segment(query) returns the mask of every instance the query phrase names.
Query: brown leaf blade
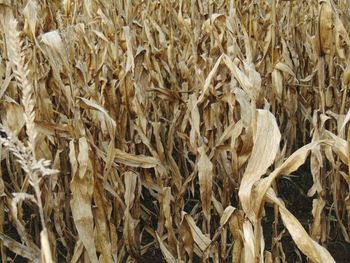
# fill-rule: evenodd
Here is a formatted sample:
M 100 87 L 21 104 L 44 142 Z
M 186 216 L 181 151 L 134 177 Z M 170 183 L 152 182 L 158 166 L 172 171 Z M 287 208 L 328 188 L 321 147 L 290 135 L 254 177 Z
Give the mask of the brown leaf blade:
M 288 230 L 294 241 L 298 247 L 307 257 L 313 261 L 318 263 L 329 262 L 335 262 L 335 261 L 328 251 L 328 250 L 323 247 L 313 240 L 307 233 L 299 221 L 295 218 L 278 198 L 272 189 L 266 194 L 268 198 L 273 202 L 279 206 L 279 210 L 284 224 Z
M 254 140 L 254 144 L 251 156 L 241 182 L 239 190 L 239 197 L 244 211 L 252 221 L 254 217 L 254 213 L 251 206 L 251 191 L 253 186 L 267 170 L 274 160 L 278 150 L 281 137 L 275 118 L 269 111 L 263 110 L 257 110 L 257 122 L 256 129 L 257 131 Z
M 90 261 L 94 263 L 98 262 L 94 238 L 94 223 L 91 205 L 92 196 L 93 194 L 94 184 L 93 171 L 91 166 L 91 162 L 89 158 L 89 146 L 86 138 L 84 137 L 79 139 L 77 147 L 72 140 L 70 143 L 70 151 L 69 155 L 71 163 L 71 169 L 73 176 L 73 178 L 70 184 L 70 188 L 72 193 L 72 198 L 70 202 L 74 222 L 80 237 L 89 256 Z
M 204 215 L 209 224 L 210 220 L 211 212 L 212 187 L 213 183 L 213 165 L 207 155 L 204 146 L 202 146 L 198 148 L 199 155 L 200 155 L 198 163 L 198 173 L 200 190 L 201 202 L 203 210 Z

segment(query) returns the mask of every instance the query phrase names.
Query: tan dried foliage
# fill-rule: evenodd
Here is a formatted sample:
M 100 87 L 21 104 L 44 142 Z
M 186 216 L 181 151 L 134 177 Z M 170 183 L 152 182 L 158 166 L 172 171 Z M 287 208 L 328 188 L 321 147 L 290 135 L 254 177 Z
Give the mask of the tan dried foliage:
M 350 36 L 349 0 L 296 1 L 246 1 L 122 0 L 76 1 L 0 0 L 0 161 L 0 248 L 1 262 L 248 262 L 287 262 L 307 260 L 314 262 L 342 262 L 341 255 L 330 245 L 341 241 L 345 247 L 350 241 L 350 101 L 348 91 L 350 80 Z M 288 242 L 282 242 L 285 236 L 291 237 Z

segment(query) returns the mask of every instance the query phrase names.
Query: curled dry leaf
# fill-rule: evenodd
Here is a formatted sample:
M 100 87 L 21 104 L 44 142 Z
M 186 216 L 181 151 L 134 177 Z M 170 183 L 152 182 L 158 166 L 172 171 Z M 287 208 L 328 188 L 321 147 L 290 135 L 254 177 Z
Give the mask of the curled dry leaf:
M 4 245 L 5 246 L 13 252 L 20 256 L 29 260 L 30 260 L 35 263 L 39 263 L 40 261 L 40 257 L 38 253 L 38 251 L 36 251 L 27 246 L 24 245 L 5 235 L 1 233 L 0 234 L 0 239 L 1 241 Z
M 24 112 L 23 107 L 17 104 L 18 103 L 10 102 L 3 103 L 5 104 L 4 105 L 6 110 L 6 116 L 7 117 L 3 118 L 4 125 L 7 129 L 12 131 L 15 136 L 19 136 L 18 135 L 24 126 L 25 125 Z
M 235 63 L 232 62 L 231 58 L 226 55 L 224 57 L 224 61 L 227 66 L 230 70 L 233 75 L 237 80 L 240 84 L 242 88 L 248 95 L 251 100 L 255 102 L 260 92 L 260 76 L 254 69 L 249 66 L 247 66 L 248 70 L 248 74 L 252 75 L 251 76 L 247 76 L 244 72 L 237 67 Z M 248 78 L 251 77 L 253 78 Z
M 258 216 L 251 206 L 252 195 L 251 191 L 254 184 L 259 180 L 261 176 L 265 174 L 268 168 L 273 162 L 276 156 L 279 146 L 281 135 L 277 125 L 275 117 L 268 111 L 264 110 L 257 110 L 257 122 L 256 127 L 257 131 L 254 140 L 254 144 L 252 153 L 242 179 L 239 191 L 239 196 L 243 209 L 252 222 L 256 216 Z
M 276 94 L 278 99 L 280 100 L 282 99 L 283 89 L 283 76 L 280 70 L 279 70 L 275 68 L 272 73 L 272 86 Z
M 267 194 L 267 198 L 277 205 L 278 205 L 282 220 L 299 249 L 310 259 L 315 262 L 321 263 L 324 262 L 335 262 L 333 258 L 328 251 L 328 250 L 323 247 L 313 240 L 307 233 L 301 224 L 288 210 L 285 206 L 277 197 L 274 191 L 270 188 Z
M 313 142 L 306 145 L 301 148 L 295 152 L 280 166 L 273 171 L 269 176 L 259 180 L 254 187 L 252 196 L 251 203 L 254 208 L 255 215 L 259 218 L 264 202 L 265 196 L 268 190 L 271 186 L 273 182 L 278 176 L 283 175 L 288 175 L 296 170 L 303 164 L 304 164 L 307 157 L 312 148 L 316 146 L 319 142 Z
M 204 235 L 200 228 L 197 226 L 194 220 L 191 215 L 187 214 L 184 212 L 183 211 L 183 215 L 184 219 L 182 220 L 186 220 L 186 222 L 191 232 L 192 238 L 194 242 L 194 243 L 199 250 L 195 250 L 198 256 L 202 257 L 203 254 L 202 253 L 208 248 L 211 243 L 211 239 Z
M 156 233 L 157 239 L 160 246 L 160 248 L 164 257 L 164 260 L 165 258 L 166 262 L 170 263 L 179 262 L 183 262 L 181 261 L 177 261 L 175 258 L 167 248 L 162 240 L 159 236 L 158 233 Z
M 179 230 L 180 236 L 183 243 L 184 249 L 189 257 L 189 260 L 192 261 L 194 249 L 194 239 L 191 232 L 191 229 L 185 218 L 186 213 L 182 213 L 182 219 L 181 224 Z

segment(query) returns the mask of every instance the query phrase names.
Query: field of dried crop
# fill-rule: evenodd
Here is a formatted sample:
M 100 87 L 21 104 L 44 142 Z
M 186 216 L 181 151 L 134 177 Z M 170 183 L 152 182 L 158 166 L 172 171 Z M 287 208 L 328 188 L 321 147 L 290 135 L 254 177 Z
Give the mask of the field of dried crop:
M 0 0 L 0 262 L 92 262 L 231 262 L 235 263 L 332 262 L 348 262 L 350 255 L 350 94 L 350 2 L 346 0 L 203 0 Z

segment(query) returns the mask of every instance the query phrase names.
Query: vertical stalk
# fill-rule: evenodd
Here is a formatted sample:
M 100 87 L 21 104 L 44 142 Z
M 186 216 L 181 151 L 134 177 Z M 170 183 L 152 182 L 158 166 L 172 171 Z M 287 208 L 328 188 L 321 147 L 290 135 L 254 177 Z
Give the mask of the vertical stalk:
M 271 8 L 271 55 L 272 65 L 274 66 L 276 58 L 275 59 L 275 54 L 276 36 L 276 0 L 272 0 L 271 5 L 272 5 Z
M 278 258 L 279 256 L 279 252 L 278 248 L 274 242 L 273 240 L 279 240 L 277 239 L 278 235 L 278 230 L 279 212 L 279 208 L 277 204 L 275 204 L 274 207 L 274 218 L 273 227 L 272 232 L 273 230 L 272 236 L 272 240 L 271 249 L 273 260 Z M 276 181 L 274 181 L 272 187 L 276 193 L 277 195 L 278 193 L 277 185 Z
M 42 230 L 40 235 L 41 245 L 41 250 L 43 259 L 43 263 L 53 263 L 51 249 L 49 244 L 50 244 L 49 240 L 48 239 L 47 230 L 45 222 L 43 207 L 41 196 L 40 183 L 39 175 L 36 171 L 32 173 L 33 187 L 35 192 L 37 204 L 39 209 L 39 213 L 42 226 Z
M 325 95 L 324 91 L 325 75 L 325 68 L 324 70 L 325 64 L 325 59 L 323 55 L 320 55 L 318 59 L 318 79 L 319 93 L 321 106 L 321 110 L 324 115 L 325 113 Z
M 345 112 L 345 108 L 346 100 L 347 96 L 348 84 L 346 84 L 345 83 L 344 88 L 341 105 L 340 114 L 344 114 Z
M 4 234 L 5 212 L 5 207 L 3 198 L 0 198 L 0 234 Z M 6 262 L 7 260 L 6 248 L 3 243 L 4 242 L 0 242 L 0 246 L 1 262 Z M 4 183 L 2 177 L 2 171 L 0 168 L 0 190 L 3 189 L 4 189 Z M 1 157 L 2 149 L 2 144 L 0 144 L 0 155 Z M 0 194 L 2 194 L 1 191 Z
M 260 252 L 261 228 L 261 217 L 257 217 L 259 218 L 254 222 L 254 247 L 255 263 L 259 263 L 260 261 Z

